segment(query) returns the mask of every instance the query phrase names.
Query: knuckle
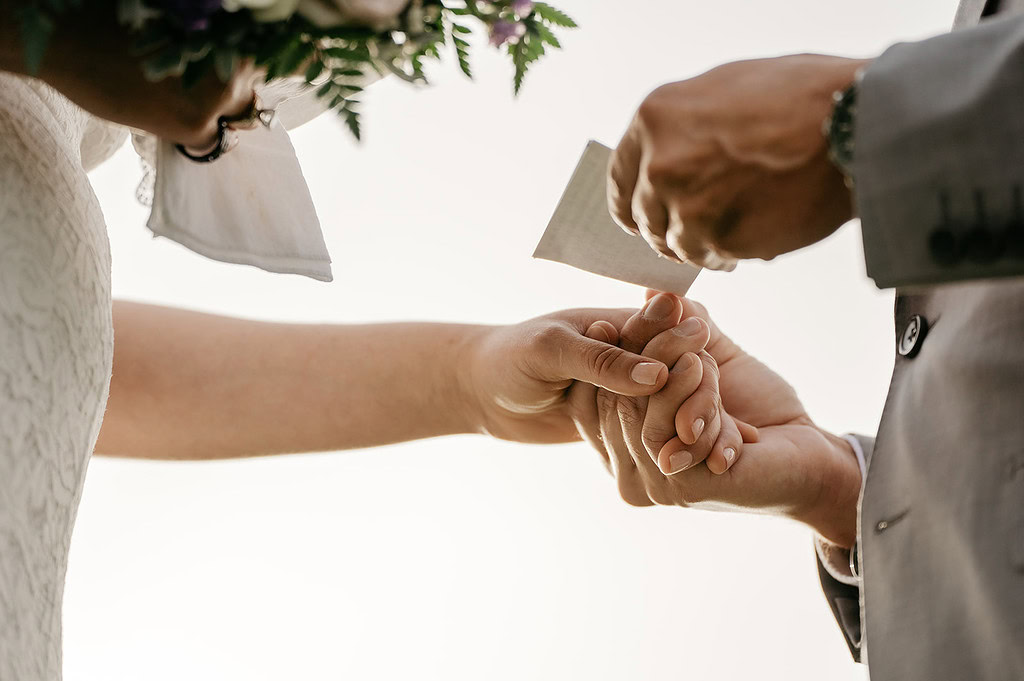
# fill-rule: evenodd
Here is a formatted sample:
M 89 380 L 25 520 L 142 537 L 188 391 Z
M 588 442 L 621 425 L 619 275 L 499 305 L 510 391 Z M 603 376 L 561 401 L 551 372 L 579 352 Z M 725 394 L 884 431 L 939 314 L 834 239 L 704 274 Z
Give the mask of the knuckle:
M 616 404 L 617 415 L 619 420 L 623 427 L 634 429 L 641 426 L 643 421 L 644 413 L 636 399 L 624 397 L 618 400 Z
M 735 240 L 743 214 L 733 197 L 719 197 L 706 192 L 693 196 L 688 208 L 692 216 L 686 225 L 690 227 L 699 225 L 702 241 L 716 251 L 728 251 L 736 246 Z
M 662 115 L 664 107 L 661 101 L 664 93 L 663 86 L 654 90 L 643 100 L 638 108 L 636 115 L 636 119 L 642 129 L 650 129 L 656 126 Z
M 685 195 L 689 190 L 691 184 L 679 163 L 673 161 L 662 155 L 655 155 L 647 164 L 645 171 L 645 177 L 650 184 L 655 187 L 660 187 L 668 184 L 672 184 L 674 196 Z
M 642 435 L 642 440 L 645 447 L 656 455 L 658 454 L 662 446 L 674 437 L 676 433 L 674 424 L 670 427 L 660 424 L 655 425 L 645 424 Z
M 588 364 L 594 375 L 599 376 L 603 376 L 612 371 L 617 361 L 622 355 L 622 350 L 616 346 L 608 345 L 602 346 L 592 346 L 588 348 L 586 359 Z
M 608 416 L 616 413 L 616 404 L 618 397 L 616 394 L 604 389 L 598 389 L 596 396 L 597 409 L 603 420 L 607 420 Z
M 633 218 L 633 213 L 631 203 L 631 198 L 617 188 L 614 193 L 610 192 L 608 200 L 608 209 L 615 222 L 628 233 L 632 234 L 636 234 L 636 227 Z
M 699 225 L 685 217 L 680 220 L 675 221 L 670 225 L 666 235 L 666 241 L 669 247 L 684 259 L 697 265 L 701 265 L 706 252 L 703 243 Z
M 697 414 L 704 418 L 706 424 L 710 425 L 715 416 L 720 412 L 721 404 L 719 395 L 714 391 L 706 391 L 701 400 L 697 409 Z
M 701 359 L 704 364 L 704 370 L 709 379 L 713 379 L 716 385 L 720 377 L 720 368 L 718 364 L 707 350 L 701 350 Z
M 529 349 L 534 352 L 546 352 L 561 345 L 566 341 L 568 334 L 566 329 L 559 324 L 555 323 L 547 323 L 540 326 L 531 333 L 526 342 Z
M 628 196 L 632 193 L 625 172 L 622 159 L 619 150 L 616 150 L 608 167 L 606 178 L 607 186 L 607 196 L 609 201 L 613 206 L 622 204 L 624 197 Z

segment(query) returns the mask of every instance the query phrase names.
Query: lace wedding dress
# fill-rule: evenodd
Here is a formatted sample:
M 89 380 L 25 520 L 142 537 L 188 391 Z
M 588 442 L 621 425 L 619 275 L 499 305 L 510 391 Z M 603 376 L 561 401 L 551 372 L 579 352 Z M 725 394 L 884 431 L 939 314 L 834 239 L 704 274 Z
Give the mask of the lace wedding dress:
M 54 681 L 61 678 L 61 605 L 70 539 L 87 464 L 97 436 L 109 388 L 113 345 L 110 283 L 111 261 L 104 219 L 85 173 L 123 144 L 127 132 L 91 117 L 55 91 L 35 81 L 0 73 L 0 681 Z
M 110 251 L 103 216 L 85 173 L 123 145 L 127 130 L 96 119 L 41 82 L 0 72 L 0 681 L 55 681 L 61 678 L 61 603 L 71 533 L 88 461 L 97 437 L 110 384 L 113 349 Z M 214 164 L 196 166 L 173 151 L 173 146 L 140 132 L 134 144 L 149 169 L 141 193 L 153 198 L 150 229 L 210 258 L 331 281 L 330 259 L 313 205 L 285 127 L 296 127 L 322 113 L 325 105 L 298 79 L 286 79 L 261 87 L 261 97 L 278 111 L 279 119 L 271 128 L 247 131 L 239 147 Z

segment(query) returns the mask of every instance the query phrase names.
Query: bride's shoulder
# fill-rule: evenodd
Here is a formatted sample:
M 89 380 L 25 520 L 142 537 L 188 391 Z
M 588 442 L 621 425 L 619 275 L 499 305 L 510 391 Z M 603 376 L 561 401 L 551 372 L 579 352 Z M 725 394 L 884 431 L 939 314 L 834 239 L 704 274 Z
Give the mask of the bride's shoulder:
M 128 137 L 129 131 L 123 126 L 100 119 L 87 113 L 86 126 L 82 136 L 81 149 L 82 164 L 86 171 L 91 170 L 108 159 L 124 144 Z
M 28 137 L 33 128 L 44 131 L 42 136 L 51 138 L 59 145 L 79 145 L 83 165 L 87 171 L 109 158 L 127 139 L 127 130 L 121 126 L 102 120 L 83 110 L 54 88 L 35 78 L 0 71 L 0 110 L 7 114 L 8 120 L 15 129 L 8 131 L 16 133 L 20 130 Z M 31 135 L 37 144 L 43 143 L 38 132 Z

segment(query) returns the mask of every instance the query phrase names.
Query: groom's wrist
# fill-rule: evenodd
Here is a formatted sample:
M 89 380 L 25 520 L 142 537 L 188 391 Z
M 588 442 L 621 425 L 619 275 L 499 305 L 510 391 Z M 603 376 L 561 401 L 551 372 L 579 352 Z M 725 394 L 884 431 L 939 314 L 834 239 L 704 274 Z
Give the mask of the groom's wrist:
M 822 462 L 820 486 L 816 501 L 797 518 L 814 529 L 822 538 L 840 547 L 850 548 L 857 538 L 857 511 L 861 488 L 863 482 L 861 470 L 857 455 L 850 442 L 843 438 L 822 430 L 823 445 L 826 449 L 820 458 Z

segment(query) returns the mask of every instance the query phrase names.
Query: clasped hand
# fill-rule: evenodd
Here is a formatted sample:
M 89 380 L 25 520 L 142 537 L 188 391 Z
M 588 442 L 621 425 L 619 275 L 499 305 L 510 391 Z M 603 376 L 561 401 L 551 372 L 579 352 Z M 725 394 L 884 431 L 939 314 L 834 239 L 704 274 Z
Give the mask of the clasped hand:
M 721 509 L 761 510 L 802 521 L 836 544 L 850 546 L 856 534 L 856 507 L 861 484 L 859 467 L 850 444 L 814 425 L 790 384 L 741 349 L 718 329 L 700 304 L 666 294 L 658 294 L 619 327 L 607 321 L 596 321 L 587 329 L 586 336 L 664 363 L 671 369 L 663 387 L 651 396 L 626 396 L 582 382 L 572 385 L 566 401 L 582 436 L 599 451 L 617 481 L 619 494 L 631 505 L 673 505 Z

